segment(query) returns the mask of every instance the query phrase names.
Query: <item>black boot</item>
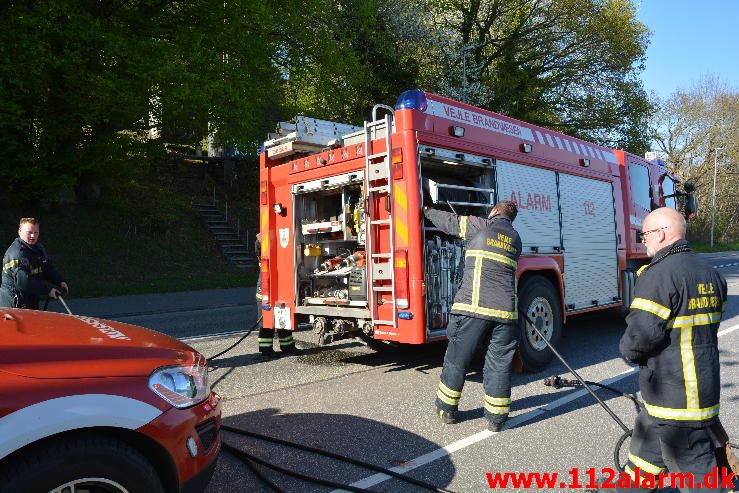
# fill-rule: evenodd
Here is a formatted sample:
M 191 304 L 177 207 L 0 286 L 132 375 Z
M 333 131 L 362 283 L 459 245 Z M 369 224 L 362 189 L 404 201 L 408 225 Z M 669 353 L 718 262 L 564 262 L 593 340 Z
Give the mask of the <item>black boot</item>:
M 295 356 L 299 356 L 303 355 L 303 351 L 302 350 L 298 348 L 293 344 L 288 346 L 281 347 L 281 351 L 280 352 L 285 355 Z
M 278 358 L 279 356 L 272 348 L 269 348 L 265 349 L 261 349 L 260 351 L 259 360 L 263 362 L 265 362 L 273 360 Z
M 505 421 L 501 422 L 495 422 L 489 421 L 491 422 L 488 422 L 487 428 L 489 431 L 496 432 L 500 432 L 504 425 Z
M 436 408 L 435 414 L 440 421 L 445 424 L 457 424 L 456 411 L 449 411 L 441 409 Z

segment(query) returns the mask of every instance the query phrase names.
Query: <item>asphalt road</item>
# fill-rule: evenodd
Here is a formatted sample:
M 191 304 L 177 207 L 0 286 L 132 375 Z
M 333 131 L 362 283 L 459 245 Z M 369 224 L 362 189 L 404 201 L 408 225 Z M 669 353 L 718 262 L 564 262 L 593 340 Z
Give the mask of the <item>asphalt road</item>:
M 481 366 L 480 361 L 472 368 L 460 405 L 460 424 L 442 426 L 432 414 L 433 400 L 440 373 L 444 344 L 414 347 L 391 353 L 376 353 L 354 341 L 339 341 L 327 347 L 318 347 L 311 331 L 299 331 L 295 335 L 306 355 L 262 363 L 257 358 L 256 332 L 228 354 L 211 362 L 211 381 L 223 398 L 225 424 L 346 455 L 386 468 L 391 468 L 454 492 L 513 491 L 517 488 L 489 488 L 486 472 L 546 472 L 559 474 L 555 487 L 522 489 L 517 491 L 565 491 L 573 479 L 571 470 L 579 468 L 580 491 L 588 491 L 589 467 L 596 479 L 608 474 L 606 468 L 613 468 L 613 447 L 623 430 L 583 390 L 553 389 L 542 385 L 543 377 L 555 374 L 566 376 L 563 366 L 554 362 L 546 372 L 513 375 L 513 410 L 507 428 L 498 434 L 485 431 Z M 625 327 L 622 319 L 592 315 L 572 320 L 566 329 L 560 351 L 585 380 L 607 383 L 629 393 L 639 390 L 635 372 L 618 356 L 618 341 Z M 356 466 L 226 432 L 223 440 L 279 466 L 335 482 L 363 487 L 378 491 L 425 491 L 419 488 Z M 729 280 L 729 308 L 720 327 L 722 374 L 722 421 L 735 442 L 739 442 L 739 307 L 739 253 L 733 252 L 704 256 Z M 119 320 L 187 335 L 207 323 L 215 333 L 243 330 L 256 315 L 253 304 L 227 307 L 129 316 Z M 207 493 L 271 491 L 240 461 L 224 452 Z M 217 353 L 237 340 L 237 335 L 186 339 L 191 345 L 208 356 Z M 286 491 L 331 491 L 335 488 L 316 486 L 261 468 L 259 470 Z M 633 403 L 600 390 L 599 394 L 630 428 L 636 415 Z

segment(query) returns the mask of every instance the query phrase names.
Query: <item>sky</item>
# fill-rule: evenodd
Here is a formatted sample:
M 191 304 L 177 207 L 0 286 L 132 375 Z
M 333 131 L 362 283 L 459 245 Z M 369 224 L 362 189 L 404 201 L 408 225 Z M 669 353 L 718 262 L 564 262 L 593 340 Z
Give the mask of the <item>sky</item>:
M 648 92 L 654 91 L 662 98 L 666 98 L 679 89 L 689 90 L 707 75 L 718 76 L 720 81 L 730 88 L 739 89 L 739 0 L 633 0 L 637 8 L 637 18 L 649 27 L 652 32 L 651 43 L 647 51 L 646 69 L 642 74 L 643 85 Z

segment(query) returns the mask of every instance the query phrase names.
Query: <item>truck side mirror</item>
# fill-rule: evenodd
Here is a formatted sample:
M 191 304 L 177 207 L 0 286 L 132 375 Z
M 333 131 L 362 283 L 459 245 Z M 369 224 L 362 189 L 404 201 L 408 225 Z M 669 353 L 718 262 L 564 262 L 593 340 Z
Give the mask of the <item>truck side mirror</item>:
M 684 208 L 684 215 L 686 219 L 691 219 L 697 216 L 697 202 L 694 195 L 692 193 L 688 193 L 685 197 Z

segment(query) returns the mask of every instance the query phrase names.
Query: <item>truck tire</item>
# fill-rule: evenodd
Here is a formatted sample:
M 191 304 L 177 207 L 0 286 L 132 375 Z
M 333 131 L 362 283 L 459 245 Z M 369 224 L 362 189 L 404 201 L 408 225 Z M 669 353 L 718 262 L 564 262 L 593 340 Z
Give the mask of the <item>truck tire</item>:
M 0 493 L 20 492 L 33 493 L 91 491 L 109 493 L 164 493 L 163 487 L 160 479 L 150 462 L 133 448 L 121 441 L 108 437 L 85 434 L 79 436 L 65 437 L 53 442 L 31 450 L 17 457 L 0 470 Z
M 563 329 L 561 307 L 559 296 L 555 288 L 549 280 L 541 276 L 533 276 L 524 281 L 519 290 L 519 321 L 521 329 L 521 340 L 519 346 L 523 363 L 524 369 L 530 372 L 540 371 L 547 367 L 553 356 L 552 352 L 524 319 L 523 313 L 527 314 L 537 327 L 547 338 L 551 344 L 557 347 L 561 339 Z

